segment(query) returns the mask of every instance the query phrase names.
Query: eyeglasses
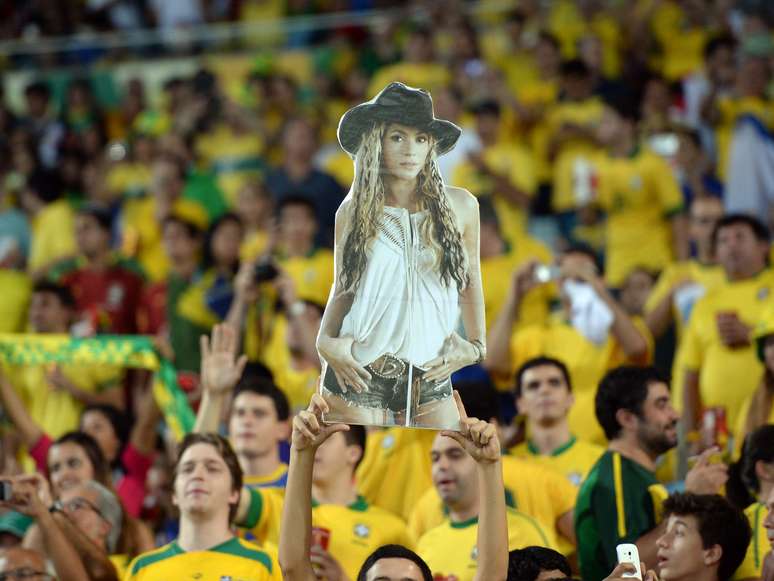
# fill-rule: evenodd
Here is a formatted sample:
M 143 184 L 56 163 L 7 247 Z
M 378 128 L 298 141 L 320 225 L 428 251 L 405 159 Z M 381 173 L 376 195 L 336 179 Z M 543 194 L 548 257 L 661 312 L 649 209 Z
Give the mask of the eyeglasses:
M 74 512 L 86 508 L 91 510 L 104 520 L 107 520 L 98 507 L 85 498 L 81 497 L 76 497 L 62 504 L 65 510 L 69 512 Z
M 54 581 L 55 577 L 48 573 L 35 570 L 29 567 L 23 567 L 0 573 L 0 581 L 32 580 L 39 581 Z

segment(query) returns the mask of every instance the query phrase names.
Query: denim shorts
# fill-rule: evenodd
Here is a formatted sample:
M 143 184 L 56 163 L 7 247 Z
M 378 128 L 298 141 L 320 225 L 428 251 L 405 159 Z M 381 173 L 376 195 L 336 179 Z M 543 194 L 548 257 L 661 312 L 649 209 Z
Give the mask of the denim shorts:
M 367 408 L 389 410 L 395 413 L 407 410 L 407 402 L 409 379 L 409 367 L 411 371 L 413 389 L 412 400 L 413 408 L 437 401 L 444 400 L 452 396 L 452 386 L 450 378 L 435 382 L 422 379 L 426 371 L 391 355 L 385 355 L 365 367 L 371 375 L 371 380 L 366 382 L 369 390 L 359 393 L 349 387 L 345 393 L 341 388 L 332 369 L 328 367 L 324 376 L 323 385 L 327 390 L 345 400 L 349 405 Z

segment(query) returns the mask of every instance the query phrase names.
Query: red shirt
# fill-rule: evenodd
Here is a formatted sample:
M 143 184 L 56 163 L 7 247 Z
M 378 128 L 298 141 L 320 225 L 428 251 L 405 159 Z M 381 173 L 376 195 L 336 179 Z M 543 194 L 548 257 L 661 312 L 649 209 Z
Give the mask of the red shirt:
M 117 334 L 133 334 L 137 332 L 137 310 L 140 303 L 144 284 L 144 278 L 140 271 L 131 262 L 115 256 L 110 265 L 103 269 L 94 269 L 87 266 L 82 258 L 65 261 L 56 267 L 52 273 L 54 279 L 71 290 L 81 315 L 90 318 L 97 332 L 107 332 Z

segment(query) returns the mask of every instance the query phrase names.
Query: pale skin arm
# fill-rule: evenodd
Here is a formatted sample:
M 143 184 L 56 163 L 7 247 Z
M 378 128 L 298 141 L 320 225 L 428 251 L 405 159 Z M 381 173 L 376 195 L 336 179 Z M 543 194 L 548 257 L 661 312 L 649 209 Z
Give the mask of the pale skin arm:
M 461 432 L 443 431 L 442 435 L 453 438 L 476 460 L 479 488 L 479 517 L 477 543 L 479 564 L 473 581 L 505 581 L 507 577 L 508 563 L 508 532 L 506 514 L 505 494 L 500 457 L 500 447 L 496 427 L 492 424 L 476 418 L 468 418 L 459 395 L 455 390 L 454 396 L 460 415 Z
M 153 395 L 152 389 L 148 389 L 143 396 L 136 422 L 130 434 L 130 442 L 135 449 L 142 454 L 147 456 L 154 452 L 154 446 L 156 438 L 156 425 L 161 418 L 161 414 Z
M 699 387 L 699 374 L 697 370 L 686 370 L 684 374 L 683 410 L 683 421 L 686 432 L 697 431 L 699 424 L 699 416 L 702 405 Z
M 44 433 L 40 426 L 35 422 L 26 408 L 21 398 L 6 378 L 0 375 L 0 399 L 5 410 L 18 432 L 25 446 L 31 448 L 42 437 Z
M 124 409 L 124 404 L 123 391 L 119 383 L 112 386 L 97 393 L 86 391 L 80 388 L 64 375 L 59 366 L 57 365 L 52 372 L 48 374 L 48 379 L 56 388 L 64 390 L 85 405 L 98 405 L 105 404 L 110 405 L 119 409 Z
M 477 349 L 472 345 L 472 341 L 480 341 L 484 347 L 483 355 L 486 355 L 485 349 L 485 324 L 484 301 L 481 279 L 479 242 L 480 232 L 478 202 L 468 191 L 458 188 L 447 188 L 456 215 L 460 221 L 463 245 L 469 261 L 469 284 L 460 294 L 459 298 L 462 320 L 468 341 L 464 341 L 455 334 L 447 342 L 444 354 L 426 363 L 428 371 L 425 377 L 429 381 L 444 379 L 457 370 L 475 362 L 478 357 Z
M 575 545 L 576 544 L 576 539 L 574 525 L 574 518 L 572 509 L 559 517 L 556 522 L 556 527 L 560 534 Z
M 279 549 L 279 561 L 283 576 L 286 581 L 317 581 L 310 558 L 312 519 L 312 502 L 311 493 L 314 458 L 317 448 L 334 433 L 349 430 L 348 426 L 341 424 L 326 425 L 322 421 L 322 414 L 328 411 L 328 405 L 320 394 L 313 394 L 309 407 L 293 419 L 291 458 L 283 508 Z
M 345 390 L 351 388 L 359 392 L 367 389 L 366 381 L 371 379 L 370 373 L 352 357 L 353 337 L 339 337 L 340 328 L 344 318 L 351 308 L 354 297 L 354 291 L 347 291 L 341 287 L 340 278 L 343 263 L 344 235 L 348 229 L 348 206 L 349 202 L 345 200 L 336 212 L 335 229 L 334 284 L 333 289 L 321 321 L 320 332 L 317 341 L 317 349 L 320 355 L 328 364 L 335 374 L 339 385 Z
M 238 332 L 233 326 L 227 323 L 214 326 L 211 340 L 206 336 L 202 336 L 200 340 L 201 348 L 201 377 L 203 392 L 202 400 L 197 414 L 194 432 L 200 433 L 217 432 L 222 416 L 225 399 L 240 379 L 247 361 L 246 355 L 238 356 L 239 342 Z

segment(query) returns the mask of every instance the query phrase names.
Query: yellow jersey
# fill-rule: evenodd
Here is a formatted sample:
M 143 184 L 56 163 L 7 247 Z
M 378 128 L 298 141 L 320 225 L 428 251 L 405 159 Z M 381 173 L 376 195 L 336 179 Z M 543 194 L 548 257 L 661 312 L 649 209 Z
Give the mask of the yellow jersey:
M 744 115 L 752 115 L 759 119 L 763 125 L 770 129 L 774 127 L 774 101 L 757 97 L 740 97 L 726 96 L 718 99 L 717 104 L 720 119 L 715 132 L 717 147 L 717 161 L 718 177 L 722 180 L 727 179 L 730 149 L 733 133 L 737 120 Z
M 407 520 L 418 501 L 432 487 L 431 468 L 431 449 L 436 434 L 433 430 L 411 429 L 395 427 L 373 432 L 368 435 L 364 457 L 357 470 L 356 475 L 358 489 L 367 501 Z
M 743 562 L 733 575 L 732 581 L 742 581 L 746 579 L 757 579 L 761 577 L 763 568 L 763 561 L 766 556 L 771 550 L 767 535 L 767 532 L 763 524 L 767 514 L 767 510 L 766 505 L 760 502 L 755 502 L 745 509 L 745 515 L 747 516 L 752 532 L 752 537 Z
M 453 522 L 448 518 L 441 524 L 425 533 L 417 543 L 417 552 L 428 565 L 435 581 L 473 581 L 478 565 L 478 549 L 477 545 L 478 525 L 478 517 L 461 522 Z M 509 550 L 521 549 L 531 546 L 551 547 L 544 530 L 535 520 L 516 510 L 508 507 L 507 515 Z
M 158 549 L 141 554 L 133 560 L 125 577 L 124 581 L 167 581 L 173 579 L 196 579 L 202 581 L 221 581 L 228 579 L 243 581 L 282 581 L 282 575 L 276 556 L 251 543 L 235 537 L 227 541 L 204 551 L 185 551 L 174 541 Z
M 309 300 L 323 306 L 327 304 L 334 278 L 334 265 L 333 254 L 329 249 L 318 248 L 307 256 L 302 257 L 282 258 L 278 260 L 280 267 L 286 271 L 295 284 L 297 297 L 303 300 Z
M 683 207 L 682 195 L 677 182 L 667 162 L 654 153 L 640 148 L 629 157 L 598 156 L 595 161 L 598 179 L 598 203 L 607 214 L 606 237 L 606 278 L 611 286 L 620 287 L 630 272 L 636 267 L 645 267 L 659 272 L 674 259 L 670 218 L 681 211 Z
M 744 439 L 747 434 L 746 429 L 746 423 L 747 417 L 755 397 L 755 391 L 745 399 L 740 407 L 736 423 L 730 427 L 734 428 L 734 443 L 735 449 L 734 454 L 737 459 L 741 453 L 741 449 Z M 774 424 L 774 404 L 768 412 L 767 424 Z M 759 381 L 763 381 L 763 373 Z
M 252 488 L 283 488 L 286 486 L 288 473 L 288 465 L 284 463 L 280 463 L 275 470 L 269 474 L 261 476 L 255 475 L 244 475 L 243 480 L 243 485 Z
M 437 63 L 429 62 L 401 62 L 396 64 L 388 65 L 377 70 L 372 77 L 367 90 L 368 98 L 374 97 L 391 82 L 398 81 L 412 87 L 425 89 L 431 91 L 445 87 L 451 82 L 451 73 L 448 67 Z
M 28 275 L 22 272 L 10 269 L 0 268 L 0 285 L 3 297 L 0 303 L 0 333 L 19 333 L 25 330 L 27 319 L 28 307 L 32 291 L 32 282 Z
M 744 347 L 731 349 L 721 343 L 717 326 L 717 314 L 727 312 L 735 312 L 741 321 L 752 328 L 757 324 L 766 307 L 772 303 L 774 288 L 774 271 L 765 268 L 761 273 L 749 279 L 736 282 L 727 282 L 717 287 L 696 303 L 686 332 L 680 346 L 684 369 L 698 372 L 701 402 L 704 407 L 720 406 L 726 408 L 726 416 L 729 428 L 735 426 L 743 403 L 755 390 L 763 372 L 763 367 L 756 354 L 754 344 Z
M 580 439 L 602 445 L 606 442 L 603 431 L 596 420 L 594 400 L 598 384 L 608 370 L 626 363 L 643 364 L 645 361 L 630 361 L 611 332 L 605 344 L 599 346 L 588 340 L 570 325 L 557 318 L 552 318 L 546 325 L 530 327 L 514 333 L 511 340 L 511 358 L 514 372 L 529 359 L 539 356 L 546 356 L 556 358 L 564 362 L 570 372 L 575 400 L 568 418 L 571 431 Z M 651 344 L 649 350 L 652 354 L 652 338 L 643 321 L 635 318 L 633 322 Z
M 151 281 L 155 282 L 163 280 L 167 276 L 169 269 L 169 262 L 162 244 L 162 234 L 160 225 L 156 219 L 156 201 L 154 197 L 150 196 L 138 199 L 128 200 L 124 206 L 123 213 L 123 229 L 122 250 L 126 256 L 136 258 Z M 199 204 L 190 200 L 179 198 L 173 203 L 172 214 L 182 217 L 203 229 L 207 228 L 208 217 L 205 209 Z
M 247 234 L 244 238 L 240 248 L 240 259 L 243 261 L 253 261 L 265 253 L 268 245 L 268 232 L 258 231 Z
M 599 445 L 579 440 L 573 435 L 570 440 L 547 455 L 541 454 L 531 441 L 526 441 L 513 447 L 508 451 L 512 455 L 545 466 L 562 474 L 577 488 L 606 449 Z
M 151 168 L 147 165 L 142 163 L 128 162 L 120 162 L 111 168 L 106 177 L 106 185 L 109 191 L 115 196 L 121 198 L 135 198 L 145 194 L 152 181 L 152 173 Z
M 503 469 L 503 477 L 506 495 L 506 504 L 533 518 L 540 524 L 551 547 L 559 547 L 570 552 L 568 545 L 556 530 L 556 521 L 574 507 L 577 490 L 562 474 L 534 463 L 513 457 L 505 456 L 501 458 Z M 426 532 L 442 523 L 446 517 L 447 510 L 434 487 L 430 487 L 416 504 L 409 518 L 409 532 L 416 538 L 421 538 Z
M 552 263 L 551 251 L 541 242 L 528 235 L 510 245 L 508 253 L 481 260 L 481 271 L 486 319 L 488 328 L 496 321 L 506 300 L 512 284 L 512 274 L 524 264 L 535 259 L 545 265 Z M 528 292 L 521 303 L 519 311 L 519 319 L 516 324 L 516 329 L 524 328 L 533 325 L 544 324 L 549 315 L 551 303 L 557 293 L 552 285 L 539 285 Z
M 54 440 L 69 431 L 78 429 L 81 413 L 85 405 L 65 390 L 56 388 L 48 381 L 47 374 L 53 367 L 38 365 L 2 365 L 2 370 L 21 398 L 35 423 Z M 90 365 L 62 363 L 60 367 L 65 378 L 81 390 L 90 393 L 99 393 L 118 386 L 121 376 L 120 368 L 107 365 Z
M 476 196 L 486 196 L 491 198 L 500 224 L 500 228 L 504 238 L 515 244 L 526 236 L 526 211 L 506 198 L 496 190 L 494 180 L 480 171 L 470 162 L 466 160 L 458 164 L 452 172 L 452 183 L 456 186 L 465 188 Z M 509 143 L 498 142 L 497 144 L 485 148 L 480 154 L 487 166 L 498 175 L 505 176 L 512 185 L 528 196 L 533 197 L 537 189 L 537 178 L 534 161 L 529 150 L 522 146 Z
M 329 540 L 328 551 L 341 565 L 351 579 L 355 579 L 365 559 L 377 548 L 385 544 L 400 544 L 410 548 L 414 545 L 403 521 L 396 516 L 380 508 L 369 505 L 361 495 L 355 502 L 347 506 L 312 503 L 312 526 L 329 531 Z M 244 525 L 261 542 L 278 543 L 283 495 L 278 489 L 251 489 L 249 509 Z
M 39 269 L 53 265 L 57 260 L 76 255 L 77 251 L 74 233 L 75 229 L 75 211 L 69 201 L 61 199 L 48 204 L 35 215 L 31 222 L 31 243 L 28 261 L 28 270 L 33 272 Z

